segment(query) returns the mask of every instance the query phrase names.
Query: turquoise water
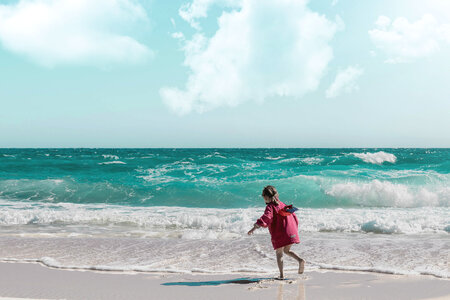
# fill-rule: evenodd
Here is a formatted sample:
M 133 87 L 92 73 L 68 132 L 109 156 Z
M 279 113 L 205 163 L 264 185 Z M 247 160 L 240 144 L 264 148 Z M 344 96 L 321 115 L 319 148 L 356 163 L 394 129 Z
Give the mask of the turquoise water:
M 421 274 L 450 279 L 450 149 L 0 149 L 0 261 L 39 262 L 48 266 L 60 268 L 126 271 L 163 272 L 246 273 L 277 274 L 275 257 L 267 230 L 259 229 L 250 238 L 246 233 L 265 209 L 261 195 L 262 187 L 269 184 L 276 186 L 282 201 L 298 207 L 300 245 L 292 248 L 307 261 L 306 271 L 319 268 L 364 271 L 400 274 Z M 298 268 L 291 261 L 285 260 L 288 274 Z
M 300 207 L 318 208 L 343 207 L 411 207 L 434 206 L 448 207 L 450 203 L 448 188 L 450 184 L 450 149 L 445 149 L 0 149 L 0 198 L 16 201 L 59 202 L 86 204 L 91 203 L 104 203 L 131 206 L 170 206 L 216 208 L 244 208 L 262 205 L 261 188 L 268 184 L 276 185 L 281 198 Z

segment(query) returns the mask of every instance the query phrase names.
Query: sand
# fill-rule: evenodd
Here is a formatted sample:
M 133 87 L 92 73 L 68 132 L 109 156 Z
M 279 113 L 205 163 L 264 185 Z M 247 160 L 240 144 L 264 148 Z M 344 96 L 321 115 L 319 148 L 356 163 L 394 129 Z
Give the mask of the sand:
M 227 274 L 221 275 L 187 274 L 121 273 L 53 269 L 34 263 L 6 263 L 0 263 L 0 299 L 167 299 L 310 299 L 450 299 L 450 280 L 426 276 L 391 275 L 370 273 L 323 271 L 308 271 L 303 275 L 287 273 L 288 280 L 282 281 L 272 280 L 268 274 Z

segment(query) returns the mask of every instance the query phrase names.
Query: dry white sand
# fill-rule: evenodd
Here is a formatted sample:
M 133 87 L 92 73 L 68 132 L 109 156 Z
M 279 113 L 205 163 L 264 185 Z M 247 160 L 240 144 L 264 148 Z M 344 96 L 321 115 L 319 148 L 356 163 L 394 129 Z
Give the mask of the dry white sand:
M 450 280 L 424 276 L 387 275 L 372 273 L 340 272 L 331 271 L 327 272 L 312 271 L 302 275 L 287 273 L 289 280 L 279 281 L 269 279 L 263 280 L 258 283 L 224 283 L 216 286 L 208 285 L 220 281 L 233 280 L 245 277 L 252 279 L 269 276 L 262 275 L 234 274 L 223 275 L 185 274 L 154 274 L 138 273 L 134 274 L 52 269 L 39 264 L 25 263 L 0 263 L 0 299 L 120 299 L 303 299 L 450 299 Z

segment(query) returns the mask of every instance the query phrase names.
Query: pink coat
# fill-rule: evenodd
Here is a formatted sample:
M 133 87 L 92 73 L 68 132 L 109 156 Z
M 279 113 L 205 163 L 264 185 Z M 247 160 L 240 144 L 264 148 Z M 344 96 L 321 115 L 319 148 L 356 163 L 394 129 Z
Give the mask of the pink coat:
M 267 204 L 264 214 L 258 219 L 256 223 L 260 226 L 264 227 L 268 227 L 269 231 L 271 235 L 271 239 L 274 249 L 286 246 L 291 244 L 300 242 L 298 234 L 298 220 L 294 212 L 293 214 L 286 216 L 282 216 L 277 213 L 286 206 L 283 202 L 279 201 L 277 205 L 273 203 Z

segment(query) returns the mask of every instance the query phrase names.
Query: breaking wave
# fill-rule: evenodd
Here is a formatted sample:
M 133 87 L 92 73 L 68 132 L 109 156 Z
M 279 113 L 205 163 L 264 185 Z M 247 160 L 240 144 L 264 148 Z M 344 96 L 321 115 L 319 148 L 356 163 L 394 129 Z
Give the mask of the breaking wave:
M 381 151 L 373 153 L 368 152 L 364 153 L 350 153 L 354 156 L 361 159 L 362 160 L 367 163 L 377 164 L 381 165 L 385 162 L 394 163 L 397 161 L 397 157 L 393 154 L 384 152 L 385 151 Z
M 369 182 L 351 182 L 339 183 L 331 186 L 325 193 L 339 200 L 351 202 L 351 203 L 363 206 L 382 207 L 410 207 L 433 206 L 441 206 L 446 207 L 450 206 L 450 187 L 442 186 L 435 187 L 434 190 L 421 186 L 409 186 L 398 183 L 394 183 L 387 181 L 374 180 Z
M 18 203 L 6 201 L 0 201 L 0 226 L 27 225 L 44 225 L 61 226 L 72 225 L 75 231 L 79 230 L 83 231 L 86 225 L 92 225 L 92 232 L 99 230 L 98 226 L 104 227 L 117 226 L 117 235 L 123 234 L 123 230 L 128 231 L 134 228 L 146 236 L 168 236 L 189 239 L 206 238 L 219 239 L 236 237 L 245 234 L 258 217 L 263 213 L 264 208 L 226 209 L 193 208 L 173 207 L 133 207 L 110 205 L 105 205 L 58 203 Z M 300 220 L 300 230 L 306 232 L 366 232 L 392 234 L 449 233 L 450 224 L 450 208 L 426 208 L 352 209 L 315 209 L 301 208 L 297 214 Z

